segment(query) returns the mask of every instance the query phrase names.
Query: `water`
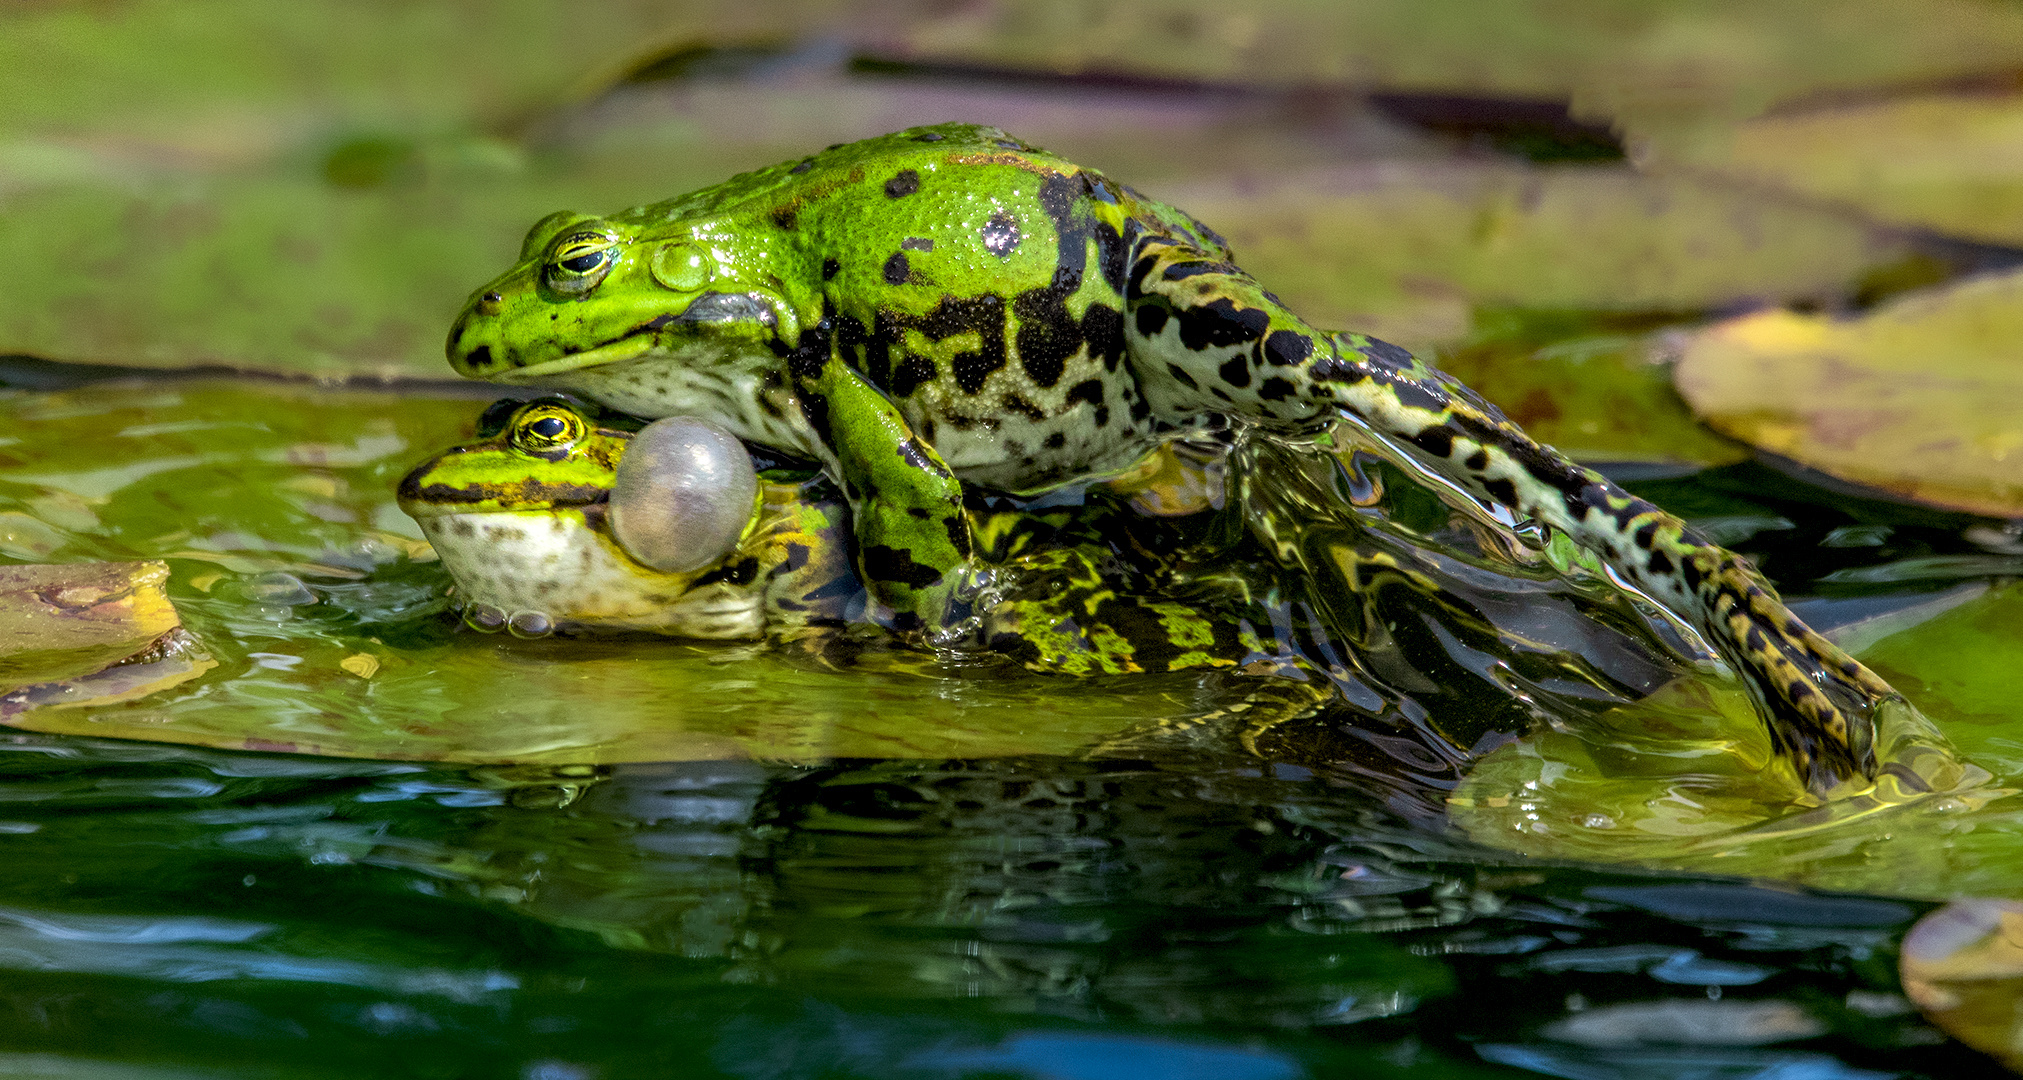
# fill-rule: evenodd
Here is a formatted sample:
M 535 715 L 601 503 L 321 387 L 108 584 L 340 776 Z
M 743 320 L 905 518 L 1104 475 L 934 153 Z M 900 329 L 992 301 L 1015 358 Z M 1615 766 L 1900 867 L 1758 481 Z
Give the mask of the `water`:
M 468 396 L 170 380 L 7 391 L 0 552 L 17 561 L 168 558 L 173 598 L 218 665 L 195 681 L 129 705 L 22 713 L 1 741 L 0 1072 L 25 1076 L 922 1077 L 1177 1077 L 1480 1076 L 1806 1078 L 1997 1075 L 1993 1066 L 1924 1026 L 1897 992 L 1893 950 L 1911 921 L 1953 892 L 2014 896 L 2023 871 L 2010 783 L 2023 759 L 2001 734 L 2000 687 L 1942 665 L 1998 631 L 2013 592 L 1958 518 L 1852 502 L 1747 465 L 1639 485 L 1692 516 L 1720 517 L 1819 621 L 1866 625 L 1892 675 L 1988 775 L 1941 797 L 1895 796 L 1810 818 L 1774 774 L 1730 679 L 1663 649 L 1666 627 L 1552 550 L 1488 559 L 1485 535 L 1386 464 L 1339 476 L 1366 518 L 1317 520 L 1292 545 L 1324 584 L 1347 550 L 1407 556 L 1439 585 L 1424 593 L 1316 589 L 1305 601 L 1363 638 L 1335 675 L 1366 687 L 1365 705 L 1267 728 L 1253 757 L 1213 730 L 1186 736 L 1145 722 L 1207 715 L 1250 691 L 1239 679 L 1181 676 L 1068 683 L 985 664 L 928 669 L 898 654 L 835 672 L 740 646 L 522 641 L 461 633 L 390 487 L 413 462 L 466 434 L 480 402 Z M 1325 478 L 1282 475 L 1281 498 L 1318 500 Z

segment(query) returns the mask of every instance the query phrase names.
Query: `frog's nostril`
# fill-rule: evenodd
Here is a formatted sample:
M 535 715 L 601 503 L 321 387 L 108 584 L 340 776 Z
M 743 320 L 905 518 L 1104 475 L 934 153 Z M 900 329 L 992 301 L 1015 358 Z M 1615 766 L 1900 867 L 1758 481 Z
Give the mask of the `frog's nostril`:
M 487 315 L 495 315 L 500 312 L 504 297 L 496 291 L 488 291 L 480 297 L 478 307 L 480 312 Z

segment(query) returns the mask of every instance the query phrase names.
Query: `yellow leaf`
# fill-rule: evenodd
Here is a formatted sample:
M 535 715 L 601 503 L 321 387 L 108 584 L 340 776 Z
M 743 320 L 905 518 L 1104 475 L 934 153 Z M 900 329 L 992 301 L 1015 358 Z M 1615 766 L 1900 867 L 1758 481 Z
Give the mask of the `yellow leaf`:
M 356 653 L 345 658 L 339 662 L 339 666 L 344 670 L 363 679 L 371 679 L 377 672 L 381 665 L 379 659 L 368 653 Z
M 2023 369 L 2015 360 L 2015 342 L 2023 337 L 2023 273 L 2010 273 L 1905 295 L 1856 320 L 1842 320 L 1778 311 L 1759 313 L 1709 327 L 1689 341 L 1674 372 L 1678 390 L 1701 419 L 1719 431 L 1825 472 L 1900 497 L 1972 513 L 2003 517 L 2023 516 L 2023 479 L 2014 460 L 2023 443 Z

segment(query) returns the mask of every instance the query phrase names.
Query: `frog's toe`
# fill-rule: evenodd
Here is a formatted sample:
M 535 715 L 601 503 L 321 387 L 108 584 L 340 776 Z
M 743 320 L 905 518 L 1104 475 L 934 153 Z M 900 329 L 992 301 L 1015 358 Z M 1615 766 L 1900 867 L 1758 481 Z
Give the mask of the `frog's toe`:
M 462 616 L 465 623 L 474 630 L 486 633 L 496 633 L 506 628 L 509 618 L 508 613 L 493 605 L 482 603 L 469 603 L 464 606 Z
M 548 636 L 556 630 L 556 623 L 547 613 L 536 611 L 521 611 L 513 614 L 507 621 L 507 630 L 515 637 L 526 639 L 534 639 Z
M 1805 680 L 1795 680 L 1770 699 L 1772 746 L 1790 760 L 1798 776 L 1811 794 L 1828 799 L 1845 791 L 1850 784 L 1862 784 L 1876 777 L 1875 736 L 1875 713 L 1880 701 L 1865 698 L 1840 704 L 1829 700 L 1818 687 Z

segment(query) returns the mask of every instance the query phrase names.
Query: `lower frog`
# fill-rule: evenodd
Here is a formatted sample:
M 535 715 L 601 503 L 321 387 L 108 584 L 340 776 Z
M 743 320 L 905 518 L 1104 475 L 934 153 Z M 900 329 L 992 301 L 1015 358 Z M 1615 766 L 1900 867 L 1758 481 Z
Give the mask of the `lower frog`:
M 1309 325 L 1238 267 L 1225 240 L 1187 214 L 992 128 L 950 123 L 877 137 L 749 173 L 686 196 L 608 216 L 560 212 L 533 226 L 513 267 L 474 293 L 448 336 L 449 362 L 467 376 L 574 391 L 635 415 L 708 417 L 744 440 L 817 460 L 850 499 L 859 568 L 880 621 L 938 644 L 965 633 L 973 549 L 962 482 L 1025 494 L 1123 469 L 1164 440 L 1219 425 L 1299 439 L 1346 420 L 1400 447 L 1446 484 L 1509 515 L 1559 530 L 1606 562 L 1620 580 L 1679 613 L 1743 675 L 1781 747 L 1819 791 L 1873 770 L 1871 712 L 1892 688 L 1792 615 L 1749 563 L 1692 532 L 1681 520 L 1535 441 L 1471 390 L 1393 344 Z
M 644 425 L 563 399 L 499 403 L 479 426 L 480 440 L 453 448 L 416 467 L 398 485 L 399 506 L 416 520 L 454 579 L 466 621 L 475 628 L 537 638 L 557 631 L 630 630 L 715 640 L 779 637 L 863 620 L 865 594 L 852 564 L 846 501 L 820 473 L 752 458 L 744 445 L 711 425 L 676 417 Z M 1083 676 L 1236 667 L 1283 654 L 1269 642 L 1271 617 L 1161 600 L 1148 587 L 1156 554 L 1134 558 L 1100 542 L 1083 508 L 1028 511 L 980 496 L 970 512 L 977 536 L 992 549 L 1001 585 L 977 622 L 977 645 L 1008 654 L 1033 669 Z

